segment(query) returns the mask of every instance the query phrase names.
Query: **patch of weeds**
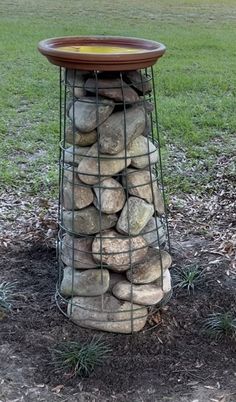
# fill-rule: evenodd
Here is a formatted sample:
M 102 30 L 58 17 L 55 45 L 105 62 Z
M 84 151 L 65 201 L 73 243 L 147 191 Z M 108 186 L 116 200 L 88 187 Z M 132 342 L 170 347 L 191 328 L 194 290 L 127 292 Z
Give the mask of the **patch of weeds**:
M 172 274 L 173 286 L 175 289 L 187 291 L 188 294 L 194 293 L 195 289 L 203 282 L 203 271 L 196 265 L 190 265 L 183 268 L 176 268 Z
M 219 340 L 225 337 L 236 339 L 236 315 L 231 312 L 224 312 L 222 313 L 213 313 L 211 314 L 204 320 L 203 325 L 203 332 L 204 332 L 211 337 L 217 339 L 215 340 Z
M 12 302 L 15 288 L 16 284 L 15 282 L 4 282 L 0 283 L 0 320 L 7 314 L 11 311 L 12 306 Z
M 111 352 L 111 350 L 107 344 L 100 337 L 96 339 L 94 336 L 91 340 L 83 344 L 79 342 L 66 342 L 59 345 L 57 349 L 52 349 L 52 357 L 56 372 L 63 372 L 70 377 L 80 376 L 81 377 L 87 377 L 94 371 L 95 367 L 100 365 L 104 362 Z

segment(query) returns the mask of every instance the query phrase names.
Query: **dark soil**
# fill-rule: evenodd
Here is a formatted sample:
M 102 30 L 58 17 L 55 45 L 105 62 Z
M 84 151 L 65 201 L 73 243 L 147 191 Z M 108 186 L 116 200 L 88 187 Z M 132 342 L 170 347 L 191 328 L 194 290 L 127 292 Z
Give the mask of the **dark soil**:
M 14 370 L 24 366 L 23 378 L 19 382 L 27 380 L 27 375 L 34 386 L 55 390 L 50 394 L 61 396 L 60 400 L 97 401 L 115 400 L 124 401 L 180 401 L 183 395 L 192 395 L 199 385 L 204 386 L 208 389 L 225 389 L 231 393 L 235 392 L 236 370 L 236 342 L 227 338 L 217 342 L 210 339 L 201 331 L 202 321 L 212 311 L 235 310 L 236 303 L 235 280 L 227 275 L 227 260 L 223 258 L 220 263 L 207 265 L 210 257 L 201 252 L 202 238 L 196 236 L 187 244 L 183 242 L 182 247 L 174 249 L 174 265 L 183 265 L 186 261 L 186 253 L 182 254 L 183 247 L 193 256 L 197 256 L 202 268 L 208 266 L 203 283 L 192 296 L 185 293 L 174 294 L 170 302 L 161 312 L 161 323 L 153 329 L 130 336 L 124 335 L 104 334 L 103 339 L 113 348 L 112 356 L 88 378 L 84 379 L 73 378 L 55 373 L 52 363 L 50 350 L 64 340 L 85 341 L 93 336 L 96 332 L 79 328 L 62 315 L 57 308 L 54 300 L 55 284 L 57 280 L 57 270 L 55 250 L 33 247 L 23 251 L 2 251 L 0 264 L 1 280 L 17 281 L 17 289 L 12 313 L 0 322 L 1 332 L 0 336 L 1 342 L 9 351 L 2 355 L 2 378 L 10 378 L 9 382 L 14 381 L 9 364 L 6 368 L 3 360 L 14 362 Z M 33 397 L 29 399 L 25 398 L 16 400 L 47 400 L 54 401 L 53 396 L 40 399 Z M 4 394 L 0 386 L 0 401 L 11 401 Z M 73 399 L 71 395 L 82 395 L 77 399 Z M 229 401 L 236 401 L 236 397 Z M 176 399 L 172 399 L 174 394 Z

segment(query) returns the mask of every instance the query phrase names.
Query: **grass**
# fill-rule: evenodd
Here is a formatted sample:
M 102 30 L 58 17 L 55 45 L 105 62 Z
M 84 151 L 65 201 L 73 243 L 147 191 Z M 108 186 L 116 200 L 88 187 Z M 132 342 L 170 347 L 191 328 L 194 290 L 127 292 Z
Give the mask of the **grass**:
M 15 289 L 15 285 L 17 285 L 13 282 L 3 282 L 1 283 L 0 284 L 0 320 L 7 314 L 10 312 L 12 307 L 13 293 Z
M 199 269 L 199 267 L 195 265 L 191 265 L 181 268 L 176 268 L 173 273 L 172 278 L 173 282 L 173 286 L 175 289 L 187 291 L 188 294 L 194 293 L 195 289 L 202 283 L 203 279 L 203 271 Z
M 58 346 L 58 348 L 52 351 L 52 357 L 53 363 L 57 372 L 63 372 L 71 377 L 78 376 L 83 377 L 87 377 L 93 372 L 95 368 L 103 363 L 111 352 L 111 350 L 106 343 L 101 340 L 101 337 L 96 339 L 95 337 L 91 340 L 86 343 L 82 344 L 78 342 L 66 342 Z
M 32 0 L 10 1 L 0 0 L 0 52 L 3 56 L 1 60 L 0 135 L 0 181 L 4 188 L 24 189 L 25 193 L 34 194 L 41 192 L 52 197 L 57 195 L 58 125 L 58 80 L 57 69 L 51 65 L 37 51 L 37 43 L 44 38 L 65 35 L 103 34 L 137 36 L 153 39 L 165 43 L 168 49 L 166 55 L 156 66 L 156 78 L 160 131 L 163 141 L 163 151 L 167 162 L 171 164 L 173 154 L 183 151 L 191 172 L 201 160 L 208 160 L 210 165 L 214 165 L 215 153 L 232 154 L 232 139 L 236 129 L 235 100 L 236 77 L 235 52 L 235 35 L 236 27 L 234 21 L 236 10 L 234 0 L 227 0 L 223 3 L 218 0 L 195 1 L 149 0 L 144 3 L 140 0 L 131 0 L 128 5 L 122 0 L 117 0 L 114 4 L 105 0 L 72 0 L 68 2 L 60 0 L 43 0 L 39 2 Z M 211 180 L 210 168 L 207 174 L 185 174 L 185 164 L 181 164 L 177 173 L 166 167 L 168 173 L 167 182 L 170 191 L 203 191 L 207 181 Z M 211 147 L 216 139 L 220 140 L 217 146 Z M 171 153 L 168 144 L 173 147 Z
M 203 324 L 203 329 L 205 333 L 209 335 L 209 336 L 218 340 L 224 337 L 228 337 L 231 338 L 236 339 L 236 317 L 232 312 L 228 311 L 229 312 L 217 313 L 213 313 L 208 316 L 205 320 Z

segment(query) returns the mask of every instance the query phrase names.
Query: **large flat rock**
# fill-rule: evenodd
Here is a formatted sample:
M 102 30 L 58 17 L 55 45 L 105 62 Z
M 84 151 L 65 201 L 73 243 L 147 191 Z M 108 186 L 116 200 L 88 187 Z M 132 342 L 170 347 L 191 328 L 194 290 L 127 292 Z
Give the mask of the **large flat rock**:
M 109 332 L 122 333 L 129 334 L 127 333 L 136 332 L 142 330 L 146 322 L 148 312 L 145 307 L 134 304 L 133 305 L 127 301 L 122 301 L 109 294 L 106 294 L 102 297 L 74 297 L 68 304 L 67 312 L 73 322 L 83 327 L 95 329 Z
M 86 82 L 84 87 L 86 91 L 106 97 L 114 100 L 117 102 L 133 103 L 138 101 L 139 97 L 136 91 L 130 87 L 127 83 L 118 78 L 109 79 L 101 78 L 97 80 L 92 78 L 88 78 Z
M 140 285 L 134 285 L 127 281 L 118 282 L 113 288 L 112 292 L 114 296 L 122 300 L 126 300 L 141 305 L 154 305 L 158 303 L 163 299 L 164 293 L 162 288 L 152 284 Z

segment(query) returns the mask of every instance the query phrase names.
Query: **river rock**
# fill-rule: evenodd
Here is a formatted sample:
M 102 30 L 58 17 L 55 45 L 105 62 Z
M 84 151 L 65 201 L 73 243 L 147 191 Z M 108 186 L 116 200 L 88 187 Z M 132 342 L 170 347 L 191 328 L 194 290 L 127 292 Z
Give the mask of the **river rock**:
M 153 205 L 149 204 L 145 201 L 139 198 L 135 197 L 129 197 L 129 199 L 126 203 L 122 211 L 116 226 L 117 230 L 121 233 L 131 234 L 132 235 L 136 235 L 140 233 L 150 219 L 154 212 L 154 208 Z
M 66 131 L 65 138 L 66 142 L 74 145 L 78 145 L 82 147 L 90 146 L 90 145 L 94 144 L 97 140 L 97 134 L 96 130 L 94 130 L 88 133 L 83 133 L 75 129 L 74 132 L 72 127 L 68 127 Z
M 94 205 L 103 212 L 107 214 L 115 213 L 121 210 L 123 207 L 126 199 L 124 190 L 121 184 L 111 177 L 102 181 L 100 191 L 98 185 L 94 187 L 94 191 L 96 195 L 96 198 L 94 202 Z
M 157 163 L 158 159 L 158 153 L 157 149 L 153 143 L 145 137 L 141 135 L 140 136 L 133 140 L 130 144 L 128 148 L 128 152 L 130 157 L 131 157 L 131 166 L 136 167 L 134 168 L 142 169 L 148 166 L 149 166 L 149 162 L 150 160 L 150 165 Z
M 74 102 L 69 109 L 68 115 L 72 121 L 74 120 L 75 125 L 78 130 L 84 133 L 88 133 L 92 131 L 108 118 L 112 112 L 114 108 L 114 103 L 113 101 L 101 98 L 98 99 L 98 104 L 96 104 L 96 98 L 90 97 L 80 97 L 80 99 Z
M 76 146 L 72 146 L 67 148 L 66 148 L 64 152 L 64 162 L 71 165 L 76 166 L 78 166 L 79 163 L 87 153 L 90 149 L 90 147 L 82 147 Z
M 69 87 L 71 94 L 78 98 L 84 96 L 86 92 L 84 88 L 85 81 L 84 74 L 82 73 L 78 70 L 68 69 L 66 72 L 65 77 L 66 85 Z
M 158 303 L 163 299 L 164 293 L 161 288 L 154 285 L 134 285 L 127 281 L 118 282 L 113 288 L 112 292 L 114 296 L 122 300 L 126 300 L 141 305 L 153 305 Z
M 78 179 L 77 171 L 73 176 L 73 171 L 69 170 L 64 170 L 63 197 L 63 205 L 65 209 L 70 210 L 74 209 L 75 210 L 84 208 L 92 203 L 94 199 L 94 195 L 92 189 L 88 186 L 87 186 Z
M 99 182 L 99 169 L 98 150 L 98 146 L 96 142 L 92 146 L 85 157 L 80 161 L 78 168 L 79 177 L 82 182 L 89 184 L 95 184 Z M 131 159 L 127 157 L 125 161 L 126 156 L 124 151 L 122 151 L 115 156 L 101 154 L 99 155 L 100 163 L 100 180 L 103 180 L 118 173 L 131 163 Z
M 109 332 L 122 333 L 127 333 L 136 332 L 142 330 L 146 322 L 148 312 L 146 308 L 126 301 L 125 302 L 117 299 L 113 296 L 109 294 L 105 294 L 102 299 L 102 296 L 93 297 L 74 297 L 68 304 L 68 314 L 73 322 L 83 327 L 95 329 Z M 133 317 L 133 324 L 132 326 L 131 319 Z
M 139 97 L 135 90 L 130 87 L 127 83 L 123 82 L 118 78 L 110 79 L 99 79 L 97 82 L 94 78 L 90 78 L 85 82 L 85 87 L 86 91 L 101 95 L 114 100 L 118 102 L 133 103 L 139 101 Z
M 105 293 L 109 287 L 109 271 L 105 269 L 93 269 L 82 271 L 75 270 L 71 267 L 65 267 L 63 274 L 63 278 L 60 289 L 62 294 L 65 296 L 98 296 Z
M 161 220 L 157 217 L 151 217 L 147 224 L 142 230 L 141 232 L 140 232 L 150 247 L 158 247 L 165 243 L 166 241 L 166 230 L 164 225 Z
M 82 234 L 93 234 L 97 233 L 101 230 L 104 230 L 112 227 L 116 225 L 117 220 L 117 216 L 114 214 L 106 215 L 108 214 L 101 214 L 101 225 L 99 224 L 100 219 L 100 215 L 98 210 L 93 206 L 89 206 L 85 208 L 78 211 L 63 211 L 63 217 L 62 224 L 69 232 L 73 232 L 79 235 Z
M 140 71 L 134 70 L 136 71 L 130 71 L 126 73 L 126 76 L 133 86 L 135 88 L 142 94 L 146 94 L 152 91 L 151 77 L 146 75 L 143 75 Z
M 130 266 L 130 262 L 134 264 L 143 260 L 147 254 L 148 248 L 145 241 L 142 236 L 139 236 L 131 238 L 123 237 L 114 230 L 110 230 L 103 233 L 100 241 L 100 235 L 96 236 L 92 245 L 93 256 L 95 261 L 104 263 L 108 265 L 110 269 L 116 272 L 122 272 L 127 270 Z M 100 248 L 102 253 L 100 255 Z
M 163 272 L 163 279 L 160 277 L 156 282 L 155 280 L 155 285 L 158 286 L 162 288 L 164 293 L 166 293 L 170 292 L 172 288 L 172 284 L 170 271 L 171 270 L 167 269 Z
M 144 261 L 132 267 L 132 272 L 130 268 L 126 274 L 129 281 L 135 284 L 143 284 L 150 283 L 155 281 L 161 277 L 162 270 L 163 268 L 163 272 L 171 266 L 172 259 L 169 253 L 165 251 L 160 251 L 153 248 L 149 248 L 148 252 Z M 160 264 L 162 260 L 162 265 Z
M 73 237 L 67 234 L 65 234 L 61 242 L 61 259 L 66 265 L 71 266 L 78 269 L 86 269 L 95 268 L 97 265 L 93 259 L 92 254 L 92 247 L 93 237 L 79 238 Z
M 139 197 L 145 200 L 149 203 L 153 203 L 153 197 L 154 201 L 155 208 L 159 214 L 163 214 L 165 212 L 164 208 L 164 204 L 162 195 L 157 185 L 156 179 L 154 174 L 150 174 L 149 170 L 141 170 L 127 169 L 127 178 L 123 175 L 122 181 L 125 188 L 127 184 L 129 194 Z
M 99 128 L 100 132 L 100 151 L 103 153 L 116 154 L 123 150 L 132 140 L 139 136 L 144 132 L 145 128 L 145 111 L 143 107 L 133 107 L 126 110 L 126 113 L 124 115 L 124 111 L 113 113 L 105 122 L 101 124 Z

